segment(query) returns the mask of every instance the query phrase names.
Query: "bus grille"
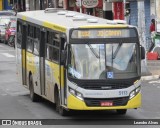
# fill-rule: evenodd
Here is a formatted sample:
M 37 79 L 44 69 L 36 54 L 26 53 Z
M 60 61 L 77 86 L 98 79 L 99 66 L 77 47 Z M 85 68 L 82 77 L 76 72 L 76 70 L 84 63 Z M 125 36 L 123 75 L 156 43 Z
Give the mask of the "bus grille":
M 127 105 L 129 98 L 130 97 L 122 97 L 120 98 L 107 98 L 109 99 L 103 98 L 100 99 L 94 98 L 95 99 L 91 98 L 84 98 L 84 100 L 87 106 L 90 107 L 100 107 L 101 106 L 101 102 L 113 102 L 113 106 L 123 106 Z
M 131 84 L 122 83 L 116 84 L 107 84 L 109 83 L 105 84 L 96 84 L 92 83 L 94 84 L 84 84 L 80 86 L 85 89 L 86 89 L 90 90 L 88 89 L 93 90 L 109 90 L 118 89 L 122 89 L 127 88 L 131 86 Z

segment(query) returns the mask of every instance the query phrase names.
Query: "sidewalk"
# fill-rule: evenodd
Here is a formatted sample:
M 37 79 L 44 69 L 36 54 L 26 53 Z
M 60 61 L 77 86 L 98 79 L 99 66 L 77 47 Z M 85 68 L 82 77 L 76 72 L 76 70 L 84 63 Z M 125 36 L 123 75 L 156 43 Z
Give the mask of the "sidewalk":
M 147 73 L 142 73 L 142 78 L 140 79 L 145 80 L 152 80 L 159 79 L 160 77 L 160 60 L 147 60 L 147 69 L 144 70 L 147 70 Z

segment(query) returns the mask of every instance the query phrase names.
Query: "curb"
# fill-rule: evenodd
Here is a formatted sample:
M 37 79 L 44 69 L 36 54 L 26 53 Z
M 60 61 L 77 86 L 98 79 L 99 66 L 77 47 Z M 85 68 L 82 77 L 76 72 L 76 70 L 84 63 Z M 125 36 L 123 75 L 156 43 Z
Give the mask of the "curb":
M 141 79 L 142 81 L 147 80 L 155 80 L 160 78 L 160 76 L 158 75 L 153 75 L 151 76 L 142 76 Z

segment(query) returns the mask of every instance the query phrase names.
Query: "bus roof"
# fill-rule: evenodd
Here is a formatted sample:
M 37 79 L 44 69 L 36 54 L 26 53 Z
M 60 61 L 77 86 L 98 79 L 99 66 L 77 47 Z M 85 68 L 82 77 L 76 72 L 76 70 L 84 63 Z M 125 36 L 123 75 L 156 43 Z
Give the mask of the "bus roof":
M 44 26 L 50 28 L 55 28 L 60 31 L 66 31 L 66 29 L 73 28 L 125 28 L 130 26 L 126 24 L 118 24 L 117 21 L 114 21 L 101 18 L 96 17 L 81 13 L 77 12 L 64 10 L 52 11 L 52 9 L 48 10 L 50 11 L 43 10 L 29 11 L 25 12 L 21 12 L 17 14 L 17 18 L 22 19 L 26 21 L 29 21 L 36 24 Z

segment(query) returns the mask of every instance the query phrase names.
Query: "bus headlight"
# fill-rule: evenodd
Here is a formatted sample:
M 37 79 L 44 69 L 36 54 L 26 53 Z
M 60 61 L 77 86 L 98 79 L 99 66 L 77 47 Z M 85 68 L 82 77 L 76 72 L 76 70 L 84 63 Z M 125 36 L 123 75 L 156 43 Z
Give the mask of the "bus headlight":
M 83 95 L 79 92 L 71 88 L 69 88 L 69 90 L 70 94 L 74 95 L 76 97 L 81 100 L 83 100 Z
M 69 87 L 69 92 L 73 95 L 77 94 L 75 92 L 75 90 L 74 90 L 70 88 Z
M 140 86 L 134 90 L 130 93 L 130 98 L 128 99 L 132 99 L 134 97 L 140 92 L 141 88 Z

